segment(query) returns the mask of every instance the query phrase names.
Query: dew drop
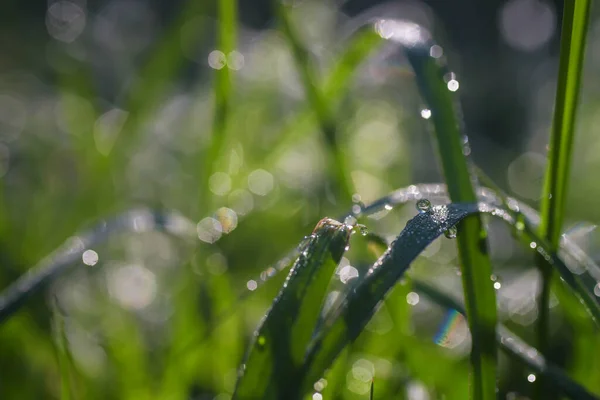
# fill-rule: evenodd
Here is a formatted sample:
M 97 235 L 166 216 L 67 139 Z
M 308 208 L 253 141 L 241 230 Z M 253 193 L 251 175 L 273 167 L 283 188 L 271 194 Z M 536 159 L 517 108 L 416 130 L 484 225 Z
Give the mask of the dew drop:
M 600 297 L 600 283 L 597 283 L 594 287 L 593 291 L 594 293 L 597 297 Z
M 456 226 L 452 226 L 445 231 L 444 232 L 445 237 L 449 239 L 455 239 L 457 236 L 457 230 Z
M 431 117 L 432 113 L 430 109 L 425 108 L 420 111 L 421 118 L 422 117 L 424 119 L 429 119 Z
M 535 242 L 531 242 L 530 244 L 530 248 L 533 249 L 535 249 L 537 247 L 537 243 Z
M 313 236 L 311 235 L 308 236 L 304 236 L 304 237 L 298 246 L 298 250 L 301 254 L 302 253 L 307 250 Z
M 393 206 L 390 204 L 385 204 L 384 206 L 385 210 L 388 210 L 389 211 L 393 209 Z
M 362 236 L 366 236 L 368 233 L 368 229 L 365 225 L 361 224 L 354 225 L 353 232 L 357 232 L 361 234 Z
M 357 223 L 357 218 L 352 215 L 349 215 L 345 218 L 344 223 L 344 224 L 350 226 L 350 227 L 354 227 Z
M 416 207 L 418 211 L 423 213 L 428 212 L 431 210 L 431 206 L 432 206 L 430 201 L 426 199 L 421 199 L 417 201 L 416 206 Z
M 493 285 L 494 289 L 498 290 L 501 289 L 502 285 L 501 283 L 497 281 L 496 283 L 495 281 Z

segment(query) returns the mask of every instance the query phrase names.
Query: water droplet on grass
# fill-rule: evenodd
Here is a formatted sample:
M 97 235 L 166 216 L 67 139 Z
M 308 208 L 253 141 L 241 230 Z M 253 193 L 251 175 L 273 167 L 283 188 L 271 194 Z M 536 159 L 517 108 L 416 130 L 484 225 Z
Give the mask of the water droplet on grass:
M 368 233 L 368 229 L 365 225 L 361 224 L 354 225 L 353 232 L 357 232 L 361 234 L 362 236 L 366 236 Z
M 457 236 L 457 230 L 456 226 L 452 226 L 445 231 L 444 232 L 445 237 L 449 239 L 455 239 Z
M 385 204 L 384 206 L 385 210 L 388 210 L 389 211 L 393 209 L 393 206 L 390 204 Z
M 431 208 L 432 206 L 430 201 L 426 199 L 421 199 L 417 201 L 416 206 L 416 207 L 418 211 L 423 213 L 431 211 Z
M 350 226 L 350 227 L 354 227 L 357 223 L 357 218 L 351 215 L 350 215 L 346 217 L 344 221 L 344 224 Z

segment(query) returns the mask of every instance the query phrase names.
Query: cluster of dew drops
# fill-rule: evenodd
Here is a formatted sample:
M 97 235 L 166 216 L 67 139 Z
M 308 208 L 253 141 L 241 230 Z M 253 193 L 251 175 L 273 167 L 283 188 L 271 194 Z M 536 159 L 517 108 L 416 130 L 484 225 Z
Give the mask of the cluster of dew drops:
M 430 213 L 432 210 L 432 206 L 431 202 L 427 199 L 419 199 L 416 203 L 416 207 L 419 212 L 422 213 Z M 457 227 L 453 226 L 444 231 L 444 233 L 445 237 L 449 239 L 453 239 L 457 237 Z

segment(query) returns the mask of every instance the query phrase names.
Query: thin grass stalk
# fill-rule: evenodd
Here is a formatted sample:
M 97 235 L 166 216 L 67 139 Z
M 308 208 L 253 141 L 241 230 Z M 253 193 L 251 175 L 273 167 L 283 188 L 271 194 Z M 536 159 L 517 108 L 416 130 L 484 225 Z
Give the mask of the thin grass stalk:
M 309 104 L 313 111 L 327 149 L 330 155 L 330 176 L 335 179 L 338 199 L 345 205 L 349 204 L 354 191 L 345 166 L 345 160 L 337 142 L 337 125 L 334 113 L 331 109 L 325 96 L 317 84 L 316 74 L 309 62 L 311 58 L 309 52 L 304 46 L 293 26 L 286 6 L 280 1 L 275 6 L 282 30 L 291 48 L 292 54 Z
M 555 252 L 558 247 L 566 206 L 567 192 L 570 172 L 572 149 L 579 98 L 587 32 L 588 28 L 591 2 L 587 0 L 567 0 L 564 4 L 561 39 L 559 71 L 552 129 L 549 146 L 548 162 L 542 196 L 540 234 L 551 246 L 550 251 Z M 538 299 L 540 313 L 537 324 L 538 345 L 542 353 L 547 355 L 549 348 L 549 303 L 552 275 L 552 270 L 538 257 L 538 263 L 542 276 L 542 287 Z M 545 380 L 538 381 L 539 396 L 545 396 L 541 391 L 546 384 Z

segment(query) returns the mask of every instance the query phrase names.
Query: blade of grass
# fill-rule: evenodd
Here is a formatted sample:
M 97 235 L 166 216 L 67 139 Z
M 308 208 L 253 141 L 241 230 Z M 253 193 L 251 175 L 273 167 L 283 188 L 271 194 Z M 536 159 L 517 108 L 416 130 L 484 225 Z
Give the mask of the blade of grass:
M 344 50 L 342 54 L 338 57 L 335 64 L 324 80 L 322 90 L 327 103 L 333 108 L 339 103 L 341 99 L 347 92 L 350 80 L 354 75 L 359 66 L 366 60 L 368 56 L 378 49 L 385 42 L 373 30 L 363 29 L 353 35 L 348 46 Z M 313 132 L 308 129 L 307 122 L 311 114 L 312 107 L 302 111 L 281 129 L 280 140 L 275 142 L 272 147 L 274 151 L 270 152 L 265 161 L 267 167 L 274 165 L 279 158 L 288 150 L 288 146 L 284 145 L 283 141 L 292 142 L 295 138 L 305 137 Z
M 430 55 L 430 49 L 433 44 L 429 35 L 423 28 L 415 24 L 397 21 L 379 21 L 375 27 L 382 36 L 400 44 L 403 48 L 415 72 L 417 82 L 424 100 L 431 111 L 430 120 L 433 124 L 439 154 L 450 197 L 453 202 L 478 202 L 467 160 L 463 152 L 468 144 L 457 115 L 457 108 L 450 91 L 458 88 L 458 83 L 438 59 Z M 496 306 L 495 293 L 490 279 L 491 273 L 491 265 L 487 252 L 487 234 L 478 215 L 463 220 L 459 227 L 457 240 L 469 325 L 473 339 L 471 358 L 473 369 L 473 399 L 494 399 L 496 395 L 496 345 L 494 339 L 496 320 Z
M 278 18 L 281 24 L 283 34 L 289 43 L 305 94 L 315 116 L 325 144 L 331 156 L 330 165 L 330 171 L 337 187 L 337 195 L 339 200 L 346 205 L 351 203 L 351 198 L 354 191 L 352 187 L 350 178 L 347 173 L 344 157 L 337 143 L 337 125 L 334 113 L 330 108 L 326 98 L 317 85 L 316 75 L 310 63 L 310 55 L 298 36 L 288 14 L 287 6 L 281 1 L 275 5 Z
M 429 212 L 421 213 L 407 223 L 406 227 L 390 247 L 369 270 L 363 280 L 354 287 L 349 295 L 338 303 L 315 330 L 314 338 L 309 347 L 301 374 L 303 392 L 305 394 L 346 345 L 356 339 L 373 314 L 378 304 L 401 277 L 412 262 L 423 249 L 446 230 L 476 213 L 485 213 L 501 219 L 516 229 L 517 221 L 505 210 L 483 203 L 454 203 L 446 206 L 436 206 Z M 526 240 L 527 248 L 542 255 L 546 261 L 558 270 L 564 280 L 580 298 L 596 321 L 600 316 L 600 306 L 578 279 L 555 254 L 549 252 L 543 239 L 537 237 L 533 229 L 525 225 L 522 236 L 531 239 Z M 494 343 L 496 328 L 492 332 Z M 537 245 L 531 246 L 531 241 Z
M 548 162 L 542 196 L 540 233 L 549 243 L 551 251 L 557 251 L 565 210 L 568 185 L 570 178 L 570 164 L 581 81 L 585 46 L 590 14 L 590 0 L 566 1 L 564 7 L 561 34 L 560 60 L 552 130 L 550 140 Z M 552 270 L 545 267 L 538 257 L 538 264 L 542 273 L 542 288 L 538 300 L 540 313 L 537 323 L 537 333 L 540 350 L 547 355 L 549 345 L 548 341 L 549 323 L 549 304 Z M 546 382 L 541 379 L 537 384 L 540 396 L 544 396 L 542 392 Z
M 253 399 L 260 398 L 269 399 L 300 398 L 299 387 L 300 382 L 296 379 L 297 371 L 301 366 L 305 350 L 317 321 L 330 279 L 347 246 L 352 227 L 327 218 L 321 221 L 306 244 L 306 249 L 302 252 L 292 268 L 283 287 L 274 301 L 265 319 L 257 330 L 244 364 L 244 370 L 237 383 L 234 398 L 239 399 Z
M 126 212 L 112 219 L 100 222 L 91 229 L 67 240 L 64 244 L 34 267 L 29 270 L 2 292 L 0 296 L 0 323 L 7 319 L 22 306 L 29 297 L 46 287 L 53 281 L 64 274 L 75 264 L 81 261 L 83 253 L 87 250 L 104 242 L 111 236 L 124 232 L 141 232 L 153 229 L 163 230 L 170 234 L 186 238 L 196 238 L 194 224 L 177 213 L 158 213 L 143 209 L 139 209 Z
M 58 300 L 54 298 L 53 311 L 53 336 L 58 366 L 59 366 L 61 386 L 61 400 L 68 400 L 72 398 L 73 392 L 71 382 L 71 372 L 73 364 L 72 356 L 69 349 L 69 345 L 65 331 L 65 321 L 58 304 Z
M 203 170 L 201 174 L 200 191 L 201 189 L 200 210 L 206 208 L 206 204 L 208 197 L 208 182 L 209 178 L 213 172 L 215 164 L 220 154 L 225 141 L 227 129 L 227 125 L 230 113 L 232 94 L 232 70 L 228 64 L 229 58 L 236 46 L 237 34 L 237 0 L 219 0 L 218 5 L 219 24 L 218 33 L 218 48 L 223 52 L 225 59 L 225 65 L 215 73 L 214 100 L 215 98 L 212 134 L 204 152 L 204 157 Z

